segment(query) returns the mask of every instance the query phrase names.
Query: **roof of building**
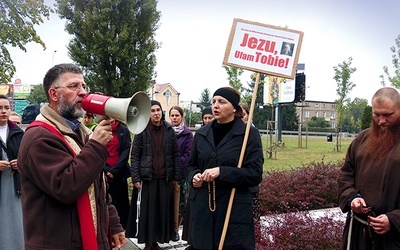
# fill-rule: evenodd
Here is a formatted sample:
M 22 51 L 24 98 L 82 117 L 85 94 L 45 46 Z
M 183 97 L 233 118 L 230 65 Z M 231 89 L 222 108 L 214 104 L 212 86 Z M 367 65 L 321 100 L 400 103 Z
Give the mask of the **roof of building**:
M 179 95 L 180 93 L 169 83 L 166 83 L 162 84 L 154 84 L 154 89 L 155 93 L 157 93 L 161 92 L 167 88 L 169 86 L 173 91 Z

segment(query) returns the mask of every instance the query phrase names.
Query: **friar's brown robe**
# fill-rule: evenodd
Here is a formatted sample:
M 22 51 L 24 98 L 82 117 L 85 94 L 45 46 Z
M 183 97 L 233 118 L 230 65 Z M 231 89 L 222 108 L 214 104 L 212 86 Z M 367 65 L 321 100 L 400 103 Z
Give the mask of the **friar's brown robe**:
M 388 216 L 391 226 L 391 230 L 383 235 L 376 234 L 372 228 L 354 219 L 352 223 L 352 228 L 350 249 L 400 249 L 400 141 L 386 157 L 367 157 L 365 154 L 365 142 L 372 130 L 368 129 L 358 135 L 351 144 L 348 149 L 345 161 L 343 166 L 340 170 L 338 180 L 338 188 L 339 206 L 343 212 L 348 212 L 345 229 L 343 235 L 343 249 L 346 249 L 351 218 L 350 217 L 350 203 L 353 198 L 357 196 L 361 196 L 376 215 L 385 214 Z M 367 219 L 366 215 L 355 214 L 363 219 Z

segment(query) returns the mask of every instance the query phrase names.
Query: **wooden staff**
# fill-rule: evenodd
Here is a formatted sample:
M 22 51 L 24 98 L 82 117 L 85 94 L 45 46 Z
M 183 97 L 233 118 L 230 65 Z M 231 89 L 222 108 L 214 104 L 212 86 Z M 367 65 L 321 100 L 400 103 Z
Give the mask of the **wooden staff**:
M 254 88 L 248 119 L 246 127 L 245 135 L 242 146 L 238 164 L 237 168 L 241 168 L 246 148 L 249 133 L 252 122 L 252 120 L 257 93 L 260 77 L 260 73 L 257 73 Z M 229 201 L 223 229 L 220 241 L 218 248 L 218 250 L 222 250 L 223 248 L 229 221 L 233 203 L 234 195 L 235 197 L 236 188 L 232 188 L 232 189 Z
M 179 233 L 179 214 L 180 196 L 180 187 L 178 182 L 176 182 L 176 183 L 174 186 L 174 225 L 175 233 Z

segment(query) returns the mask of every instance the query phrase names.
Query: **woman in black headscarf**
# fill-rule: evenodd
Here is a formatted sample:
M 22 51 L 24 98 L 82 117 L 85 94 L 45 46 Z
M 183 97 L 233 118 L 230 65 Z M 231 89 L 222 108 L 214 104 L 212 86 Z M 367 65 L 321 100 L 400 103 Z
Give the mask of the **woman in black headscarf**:
M 191 204 L 191 216 L 193 223 L 191 232 L 192 244 L 193 249 L 217 249 L 220 241 L 230 196 L 232 188 L 236 188 L 236 194 L 234 199 L 225 241 L 224 249 L 255 249 L 255 240 L 252 201 L 253 196 L 249 190 L 250 187 L 258 185 L 262 179 L 263 155 L 260 135 L 256 128 L 250 126 L 249 137 L 241 168 L 238 168 L 239 158 L 246 130 L 246 126 L 241 119 L 242 111 L 239 105 L 240 95 L 236 90 L 230 87 L 224 87 L 219 89 L 214 93 L 212 101 L 212 110 L 215 119 L 207 126 L 200 128 L 195 135 L 189 167 L 188 181 L 192 186 L 194 191 L 189 196 Z
M 174 220 L 174 188 L 181 179 L 181 170 L 179 150 L 175 132 L 171 125 L 164 120 L 164 114 L 161 105 L 158 101 L 151 100 L 150 120 L 145 130 L 135 136 L 131 154 L 131 172 L 132 182 L 136 190 L 141 190 L 138 195 L 140 202 L 139 209 L 132 208 L 139 212 L 138 227 L 137 233 L 138 243 L 146 243 L 144 250 L 159 249 L 158 243 L 167 243 L 171 240 L 175 239 Z M 128 222 L 127 234 L 129 238 L 136 229 L 131 227 L 136 221 L 131 212 Z

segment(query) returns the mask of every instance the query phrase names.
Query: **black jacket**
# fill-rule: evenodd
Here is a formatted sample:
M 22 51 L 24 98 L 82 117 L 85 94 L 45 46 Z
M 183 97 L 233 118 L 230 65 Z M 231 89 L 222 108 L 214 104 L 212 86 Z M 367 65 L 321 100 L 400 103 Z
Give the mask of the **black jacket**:
M 199 129 L 195 134 L 191 157 L 189 161 L 189 165 L 188 182 L 192 185 L 193 176 L 198 173 L 203 173 L 205 169 L 220 167 L 220 175 L 215 180 L 216 208 L 215 212 L 211 212 L 209 208 L 209 195 L 208 185 L 205 181 L 202 187 L 198 188 L 193 187 L 193 191 L 189 195 L 191 209 L 192 225 L 192 244 L 195 249 L 217 249 L 222 232 L 228 203 L 232 188 L 236 189 L 233 205 L 224 246 L 224 249 L 255 249 L 255 243 L 254 226 L 252 204 L 253 195 L 249 189 L 254 186 L 258 185 L 262 179 L 263 163 L 264 161 L 260 133 L 256 128 L 251 126 L 246 149 L 241 169 L 237 167 L 245 133 L 246 126 L 240 118 L 236 118 L 232 128 L 219 143 L 216 148 L 214 141 L 213 128 L 216 119 L 210 124 Z M 209 192 L 213 192 L 212 188 Z
M 144 131 L 137 135 L 134 138 L 131 156 L 131 170 L 132 184 L 144 180 L 152 180 L 152 168 L 153 152 L 151 144 L 151 138 L 149 128 L 149 124 Z M 181 171 L 179 150 L 175 132 L 171 125 L 164 121 L 162 121 L 164 128 L 163 142 L 164 154 L 164 159 L 166 171 L 166 181 L 181 181 Z
M 6 145 L 7 149 L 6 154 L 7 152 L 8 160 L 10 161 L 14 159 L 17 159 L 19 149 L 22 138 L 24 133 L 22 129 L 13 122 L 12 121 L 8 121 L 9 131 Z M 21 192 L 20 177 L 18 171 L 13 170 L 13 174 L 14 184 L 15 193 L 19 198 L 21 194 Z M 0 183 L 1 181 L 1 176 L 2 172 L 0 170 Z M 1 153 L 0 157 L 3 161 Z M 1 182 L 0 185 L 1 187 Z

